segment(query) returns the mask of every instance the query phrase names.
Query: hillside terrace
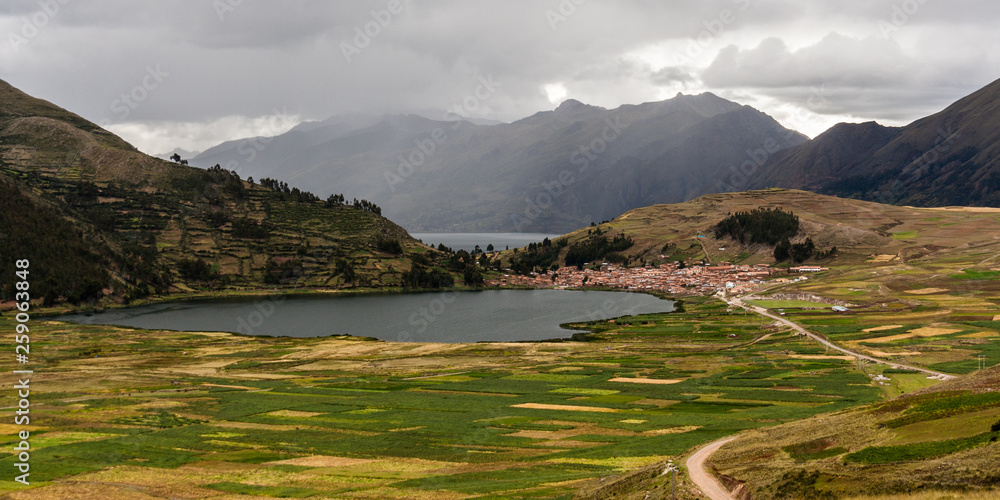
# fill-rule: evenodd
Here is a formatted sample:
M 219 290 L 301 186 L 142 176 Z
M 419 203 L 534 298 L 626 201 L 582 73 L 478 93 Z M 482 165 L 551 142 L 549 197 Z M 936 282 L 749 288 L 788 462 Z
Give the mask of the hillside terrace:
M 741 294 L 756 291 L 766 279 L 777 271 L 765 264 L 753 266 L 736 265 L 693 266 L 682 269 L 674 262 L 655 267 L 651 266 L 631 268 L 604 263 L 599 270 L 587 269 L 580 270 L 574 267 L 563 267 L 554 272 L 532 273 L 525 275 L 504 274 L 499 280 L 487 280 L 486 285 L 502 287 L 511 286 L 541 288 L 570 288 L 603 287 L 634 291 L 659 291 L 672 295 L 704 295 L 724 291 L 731 294 Z

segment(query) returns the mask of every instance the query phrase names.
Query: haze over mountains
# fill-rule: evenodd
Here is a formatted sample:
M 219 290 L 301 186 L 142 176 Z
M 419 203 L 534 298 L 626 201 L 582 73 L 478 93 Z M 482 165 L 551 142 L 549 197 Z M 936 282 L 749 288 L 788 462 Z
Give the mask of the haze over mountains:
M 624 106 L 611 110 L 568 100 L 554 110 L 542 112 L 509 124 L 479 125 L 458 119 L 437 121 L 413 115 L 339 115 L 322 122 L 307 122 L 275 138 L 246 139 L 224 143 L 195 157 L 191 164 L 205 167 L 218 164 L 255 178 L 278 177 L 323 196 L 341 192 L 355 193 L 382 205 L 385 215 L 412 231 L 497 231 L 564 232 L 617 216 L 630 209 L 657 203 L 679 202 L 707 193 L 729 190 L 731 173 L 744 161 L 759 166 L 774 152 L 804 143 L 808 137 L 783 127 L 761 111 L 707 93 L 695 96 L 680 95 L 666 101 Z
M 925 206 L 946 205 L 1000 205 L 1000 170 L 998 164 L 1000 80 L 963 99 L 943 111 L 903 127 L 886 127 L 875 123 L 839 124 L 812 140 L 781 125 L 762 112 L 706 93 L 608 110 L 569 99 L 554 110 L 539 113 L 509 124 L 474 124 L 452 114 L 452 119 L 434 120 L 414 115 L 341 114 L 324 121 L 304 123 L 279 137 L 232 140 L 194 157 L 192 164 L 205 167 L 220 164 L 255 177 L 278 177 L 322 195 L 341 192 L 357 193 L 382 205 L 387 215 L 412 231 L 512 231 L 565 232 L 647 205 L 685 201 L 704 194 L 771 187 L 787 187 L 887 203 Z

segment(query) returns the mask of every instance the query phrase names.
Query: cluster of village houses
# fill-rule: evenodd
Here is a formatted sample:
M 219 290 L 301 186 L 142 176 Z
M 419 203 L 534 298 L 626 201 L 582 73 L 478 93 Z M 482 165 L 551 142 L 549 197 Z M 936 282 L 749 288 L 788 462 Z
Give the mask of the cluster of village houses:
M 682 268 L 676 263 L 668 263 L 657 266 L 635 267 L 631 268 L 604 263 L 598 269 L 569 267 L 564 267 L 554 271 L 524 275 L 504 274 L 499 279 L 487 281 L 487 285 L 502 287 L 511 286 L 541 288 L 576 288 L 597 287 L 612 288 L 635 291 L 659 291 L 671 295 L 703 295 L 721 292 L 738 295 L 756 291 L 771 275 L 785 271 L 772 268 L 769 264 L 745 265 L 694 265 Z M 816 266 L 802 266 L 789 269 L 793 273 L 820 272 L 828 269 Z M 777 278 L 769 283 L 808 279 L 804 277 L 791 278 Z

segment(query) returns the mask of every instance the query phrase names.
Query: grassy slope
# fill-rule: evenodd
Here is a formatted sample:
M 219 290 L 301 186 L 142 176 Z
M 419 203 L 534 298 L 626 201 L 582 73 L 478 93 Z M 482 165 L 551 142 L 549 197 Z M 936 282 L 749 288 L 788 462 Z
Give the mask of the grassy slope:
M 882 255 L 883 259 L 908 260 L 923 257 L 935 257 L 949 250 L 998 241 L 992 235 L 1000 231 L 1000 209 L 983 209 L 975 211 L 902 207 L 820 195 L 798 190 L 772 189 L 768 190 L 706 195 L 684 203 L 652 206 L 633 210 L 597 227 L 610 236 L 623 232 L 635 240 L 635 246 L 623 253 L 648 262 L 708 257 L 711 262 L 773 263 L 773 248 L 759 245 L 741 245 L 727 237 L 717 241 L 710 229 L 728 214 L 760 207 L 782 208 L 800 216 L 800 234 L 793 243 L 811 237 L 820 251 L 837 246 L 840 254 L 834 259 L 819 262 L 833 265 L 860 264 Z M 586 239 L 591 227 L 567 234 L 570 243 Z
M 754 498 L 787 498 L 827 492 L 834 494 L 896 494 L 932 489 L 973 491 L 994 486 L 1000 481 L 994 462 L 1000 450 L 996 438 L 1000 433 L 990 433 L 991 425 L 1000 421 L 1000 369 L 994 368 L 959 380 L 947 382 L 891 401 L 748 433 L 724 447 L 711 460 L 720 472 L 746 483 Z M 983 435 L 983 441 L 968 438 Z
M 863 216 L 842 219 L 839 227 L 855 225 L 889 233 L 878 240 L 880 245 L 861 251 L 846 250 L 833 263 L 830 271 L 810 276 L 810 281 L 770 287 L 765 293 L 804 294 L 853 303 L 851 314 L 836 314 L 828 310 L 784 309 L 788 317 L 845 346 L 879 357 L 972 377 L 925 389 L 934 383 L 922 375 L 899 372 L 880 365 L 864 366 L 865 372 L 890 378 L 879 387 L 887 398 L 920 390 L 997 391 L 1000 387 L 997 370 L 977 373 L 978 356 L 984 356 L 987 367 L 1000 363 L 1000 244 L 995 235 L 1000 212 L 986 209 L 913 209 L 824 197 L 796 191 L 781 191 L 785 208 L 792 207 L 805 221 L 820 221 L 852 209 Z M 892 457 L 919 450 L 947 450 L 946 444 L 960 448 L 974 444 L 960 441 L 980 436 L 1000 419 L 1000 402 L 962 408 L 961 398 L 976 398 L 971 394 L 955 394 L 959 412 L 893 429 L 879 428 L 878 424 L 906 414 L 926 413 L 926 407 L 892 403 L 875 412 L 870 407 L 815 418 L 754 432 L 726 447 L 713 460 L 722 472 L 747 483 L 754 498 L 808 498 L 811 494 L 841 498 L 924 498 L 903 492 L 928 489 L 941 491 L 934 498 L 955 494 L 956 488 L 967 485 L 960 498 L 990 498 L 996 491 L 975 491 L 995 483 L 996 444 L 979 445 L 942 456 L 911 456 L 909 461 L 872 464 L 844 463 L 846 454 L 872 446 L 913 445 L 909 448 L 880 450 Z M 704 198 L 694 207 L 652 207 L 639 211 L 659 235 L 649 241 L 652 246 L 676 237 L 682 240 L 706 223 L 698 220 L 674 232 L 667 221 L 651 214 L 685 213 L 691 216 L 704 209 Z M 642 479 L 643 470 L 617 480 L 631 485 L 624 491 L 638 499 L 651 483 Z M 721 210 L 729 210 L 763 194 L 719 194 Z M 612 222 L 610 226 L 624 228 L 637 239 L 643 237 L 641 225 L 627 226 L 630 216 Z M 881 215 L 896 225 L 891 228 L 878 228 Z M 942 399 L 939 391 L 924 397 L 932 401 Z M 790 305 L 784 301 L 766 304 L 775 308 Z M 946 443 L 919 444 L 933 439 Z M 704 220 L 719 214 L 701 214 Z
M 429 250 L 408 236 L 402 228 L 375 214 L 345 206 L 327 207 L 318 202 L 298 202 L 268 189 L 243 182 L 244 198 L 202 170 L 179 165 L 143 155 L 122 140 L 64 109 L 26 95 L 0 80 L 0 175 L 6 188 L 18 189 L 23 194 L 20 211 L 37 211 L 39 206 L 77 228 L 81 234 L 68 235 L 100 250 L 98 257 L 112 278 L 101 284 L 119 298 L 135 288 L 160 288 L 154 280 L 120 264 L 139 260 L 125 248 L 155 248 L 156 262 L 148 263 L 175 285 L 169 290 L 180 293 L 199 288 L 261 289 L 268 260 L 297 262 L 281 283 L 291 286 L 341 286 L 344 279 L 335 277 L 334 266 L 336 259 L 348 259 L 360 275 L 356 283 L 375 286 L 398 283 L 402 272 L 409 269 L 409 259 L 375 252 L 372 244 L 377 236 L 400 240 L 406 254 L 425 253 Z M 208 283 L 188 283 L 175 271 L 180 260 L 202 258 L 223 276 Z M 9 251 L 20 258 L 36 257 L 37 249 L 29 242 L 40 240 L 44 227 L 22 223 L 11 230 L 21 236 Z M 265 240 L 238 239 L 232 236 L 232 221 L 246 216 L 271 226 L 271 237 Z M 83 183 L 94 185 L 101 193 L 90 199 L 73 198 Z

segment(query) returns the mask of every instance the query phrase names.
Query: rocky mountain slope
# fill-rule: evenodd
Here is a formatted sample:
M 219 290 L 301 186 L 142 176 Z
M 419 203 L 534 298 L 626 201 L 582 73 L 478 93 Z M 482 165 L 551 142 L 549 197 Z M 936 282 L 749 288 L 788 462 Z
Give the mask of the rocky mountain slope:
M 246 139 L 222 144 L 192 159 L 192 165 L 206 166 L 220 164 L 246 175 L 279 177 L 322 194 L 343 191 L 354 192 L 383 206 L 387 215 L 412 231 L 500 231 L 563 232 L 617 216 L 630 209 L 657 203 L 679 202 L 710 192 L 742 190 L 741 180 L 733 173 L 749 162 L 755 169 L 777 151 L 806 142 L 807 137 L 787 129 L 762 112 L 706 93 L 696 96 L 680 95 L 666 101 L 624 106 L 610 110 L 570 100 L 551 111 L 542 112 L 509 124 L 477 125 L 452 116 L 453 120 L 431 120 L 413 115 L 393 116 L 343 115 L 321 122 L 303 124 L 278 137 Z
M 1000 206 L 1000 79 L 962 99 L 940 112 L 899 128 L 887 128 L 874 123 L 837 125 L 813 140 L 775 155 L 748 182 L 749 187 L 756 188 L 773 186 L 806 189 L 823 193 L 903 205 L 934 206 Z
M 30 259 L 32 297 L 57 302 L 129 301 L 152 294 L 187 292 L 194 290 L 249 289 L 279 286 L 316 286 L 333 287 L 400 283 L 413 254 L 436 254 L 411 238 L 402 228 L 378 214 L 382 209 L 366 201 L 348 201 L 347 197 L 325 200 L 275 180 L 251 182 L 223 168 L 202 169 L 179 165 L 142 154 L 126 142 L 85 119 L 45 101 L 33 98 L 0 80 L 0 236 L 0 273 L 13 276 L 14 259 Z M 13 299 L 11 280 L 0 286 L 0 301 Z

